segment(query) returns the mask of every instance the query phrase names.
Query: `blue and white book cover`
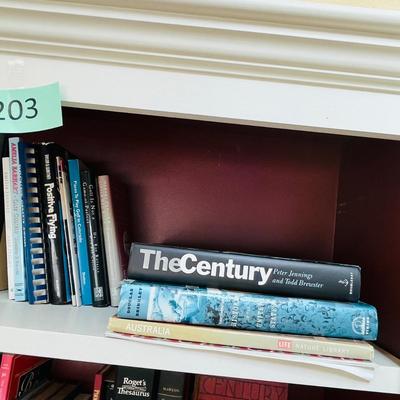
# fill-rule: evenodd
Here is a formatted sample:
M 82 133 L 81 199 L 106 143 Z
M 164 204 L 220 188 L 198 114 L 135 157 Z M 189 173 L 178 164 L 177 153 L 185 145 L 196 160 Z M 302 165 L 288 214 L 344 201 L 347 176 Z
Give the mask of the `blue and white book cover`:
M 126 318 L 210 326 L 308 335 L 369 340 L 375 340 L 377 336 L 378 325 L 376 309 L 372 306 L 362 303 L 349 303 L 322 300 L 291 298 L 224 290 L 161 284 L 129 280 L 125 280 L 121 289 L 121 299 L 117 315 L 122 318 Z
M 77 252 L 80 276 L 82 303 L 84 305 L 92 305 L 92 295 L 90 274 L 89 265 L 88 246 L 86 232 L 84 208 L 82 194 L 80 174 L 80 161 L 76 159 L 68 160 L 70 186 L 74 220 L 75 234 L 77 245 Z
M 14 277 L 14 292 L 16 301 L 27 301 L 25 269 L 24 264 L 23 223 L 23 195 L 21 171 L 20 159 L 18 145 L 21 141 L 19 137 L 9 138 L 10 177 L 10 192 L 12 208 L 11 209 L 11 227 L 14 253 L 13 257 Z
M 25 271 L 26 275 L 28 300 L 30 304 L 42 303 L 46 303 L 49 301 L 46 262 L 44 243 L 43 230 L 40 195 L 40 173 L 38 167 L 38 155 L 35 145 L 27 144 L 20 142 L 18 145 L 19 151 L 23 192 L 23 224 L 25 259 Z

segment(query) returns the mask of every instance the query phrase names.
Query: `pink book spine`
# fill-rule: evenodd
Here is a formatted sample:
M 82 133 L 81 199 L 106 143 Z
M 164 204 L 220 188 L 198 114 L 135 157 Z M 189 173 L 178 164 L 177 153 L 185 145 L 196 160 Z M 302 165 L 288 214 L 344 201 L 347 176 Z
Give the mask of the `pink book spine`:
M 8 393 L 9 387 L 11 380 L 11 370 L 13 362 L 15 355 L 7 354 L 3 354 L 2 359 L 0 370 L 0 400 L 8 400 Z

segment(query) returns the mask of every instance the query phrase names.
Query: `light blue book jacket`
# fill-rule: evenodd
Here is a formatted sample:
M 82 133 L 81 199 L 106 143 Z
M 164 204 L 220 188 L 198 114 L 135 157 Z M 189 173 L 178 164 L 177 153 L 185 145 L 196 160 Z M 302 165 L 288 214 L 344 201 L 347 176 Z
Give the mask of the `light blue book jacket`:
M 356 339 L 375 340 L 377 336 L 378 325 L 376 309 L 372 306 L 362 303 L 351 303 L 320 300 L 282 297 L 232 291 L 161 284 L 129 280 L 125 280 L 121 288 L 121 298 L 117 316 L 124 318 L 213 326 L 270 332 L 275 332 Z

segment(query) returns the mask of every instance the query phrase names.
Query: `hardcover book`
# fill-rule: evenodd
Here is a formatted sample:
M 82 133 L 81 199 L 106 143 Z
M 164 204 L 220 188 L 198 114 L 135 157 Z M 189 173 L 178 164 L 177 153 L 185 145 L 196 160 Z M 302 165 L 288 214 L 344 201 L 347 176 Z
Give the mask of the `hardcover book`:
M 253 331 L 246 331 L 231 329 L 170 323 L 125 319 L 114 316 L 109 318 L 108 330 L 115 332 L 140 336 L 160 338 L 191 342 L 212 344 L 264 350 L 281 351 L 289 353 L 294 353 L 334 357 L 372 361 L 374 357 L 374 347 L 365 341 L 357 340 L 317 337 L 317 336 L 294 335 Z
M 66 253 L 66 249 L 63 226 L 62 210 L 59 186 L 57 178 L 57 173 L 56 156 L 66 157 L 66 152 L 54 143 L 42 143 L 40 147 L 41 170 L 42 184 L 42 194 L 43 218 L 45 232 L 44 239 L 46 254 L 48 265 L 47 269 L 50 300 L 51 304 L 65 304 L 71 301 L 70 279 Z
M 9 138 L 10 177 L 10 189 L 12 209 L 11 226 L 13 245 L 13 258 L 14 280 L 14 295 L 16 301 L 27 301 L 27 295 L 25 275 L 23 233 L 23 223 L 22 219 L 23 213 L 23 192 L 21 170 L 20 159 L 18 145 L 21 141 L 19 137 Z
M 189 392 L 189 386 L 191 375 L 180 372 L 168 371 L 160 371 L 158 384 L 157 395 L 156 400 L 184 400 L 187 396 Z
M 71 291 L 71 295 L 72 305 L 77 306 L 81 306 L 82 302 L 79 271 L 75 236 L 72 209 L 72 203 L 69 184 L 68 172 L 65 159 L 60 156 L 56 156 L 57 176 L 57 180 L 60 192 L 61 207 L 63 224 L 64 236 L 66 247 L 67 262 L 68 268 Z
M 298 260 L 256 255 L 213 251 L 168 246 L 148 245 L 134 242 L 131 246 L 128 273 L 128 278 L 140 280 L 157 281 L 198 286 L 220 288 L 287 296 L 324 299 L 355 302 L 359 300 L 360 290 L 360 268 L 354 265 L 350 265 Z
M 47 264 L 44 243 L 44 229 L 42 215 L 42 203 L 40 193 L 40 182 L 39 161 L 38 146 L 34 144 L 29 144 L 21 142 L 18 144 L 21 167 L 21 172 L 23 192 L 23 204 L 22 215 L 24 239 L 24 259 L 28 300 L 30 304 L 45 303 L 49 302 L 47 270 Z
M 0 400 L 6 400 L 20 398 L 25 395 L 28 391 L 32 390 L 41 385 L 48 377 L 52 360 L 40 357 L 21 355 L 3 354 L 0 370 Z
M 369 340 L 375 340 L 377 336 L 378 325 L 376 309 L 372 306 L 362 303 L 345 303 L 322 300 L 280 297 L 233 291 L 172 285 L 126 280 L 123 284 L 121 290 L 121 299 L 118 311 L 118 317 L 123 318 L 171 322 L 239 329 L 321 336 Z
M 202 375 L 196 376 L 195 400 L 261 400 L 287 400 L 288 396 L 288 384 L 283 383 L 260 381 L 210 376 Z
M 74 221 L 75 234 L 77 245 L 77 252 L 80 277 L 82 300 L 82 305 L 92 305 L 92 293 L 89 262 L 88 248 L 84 209 L 81 184 L 80 171 L 83 167 L 80 161 L 76 159 L 68 160 L 70 183 Z
M 143 398 L 154 399 L 158 381 L 158 371 L 150 369 L 136 368 L 132 367 L 118 366 L 117 370 L 114 391 L 114 396 L 115 400 L 123 400 L 127 399 L 134 400 L 142 400 Z
M 81 170 L 82 193 L 84 208 L 88 247 L 92 289 L 92 294 L 93 306 L 98 307 L 108 306 L 110 304 L 106 257 L 105 257 L 100 215 L 96 180 L 92 173 L 87 169 Z
M 116 307 L 119 303 L 121 282 L 126 276 L 127 271 L 128 259 L 125 249 L 125 244 L 127 241 L 128 229 L 127 206 L 127 201 L 120 200 L 126 196 L 121 188 L 111 183 L 108 175 L 98 176 L 99 195 L 102 221 L 105 251 L 106 256 L 111 305 Z

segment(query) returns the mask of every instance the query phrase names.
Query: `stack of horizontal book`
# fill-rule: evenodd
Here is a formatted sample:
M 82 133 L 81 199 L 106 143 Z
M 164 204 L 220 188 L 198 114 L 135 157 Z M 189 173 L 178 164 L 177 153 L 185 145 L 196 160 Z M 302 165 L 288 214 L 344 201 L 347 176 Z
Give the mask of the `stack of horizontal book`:
M 183 341 L 289 353 L 296 353 L 357 360 L 373 360 L 373 347 L 365 340 L 376 340 L 378 326 L 376 308 L 359 301 L 360 291 L 360 270 L 358 266 L 272 257 L 133 243 L 131 247 L 128 271 L 129 280 L 125 280 L 122 285 L 120 302 L 117 315 L 110 318 L 108 326 L 108 336 L 127 338 L 136 336 L 169 339 Z
M 128 230 L 125 218 L 119 218 L 116 211 L 126 212 L 126 208 L 112 206 L 116 196 L 121 195 L 117 202 L 124 198 L 124 192 L 111 187 L 109 175 L 97 176 L 84 164 L 61 147 L 53 143 L 26 143 L 20 137 L 9 138 L 8 156 L 2 158 L 9 298 L 18 301 L 28 301 L 32 304 L 42 303 L 65 304 L 72 302 L 73 306 L 90 305 L 101 307 L 112 305 L 117 306 L 119 302 L 120 283 L 126 274 L 128 254 L 124 249 L 123 240 Z

